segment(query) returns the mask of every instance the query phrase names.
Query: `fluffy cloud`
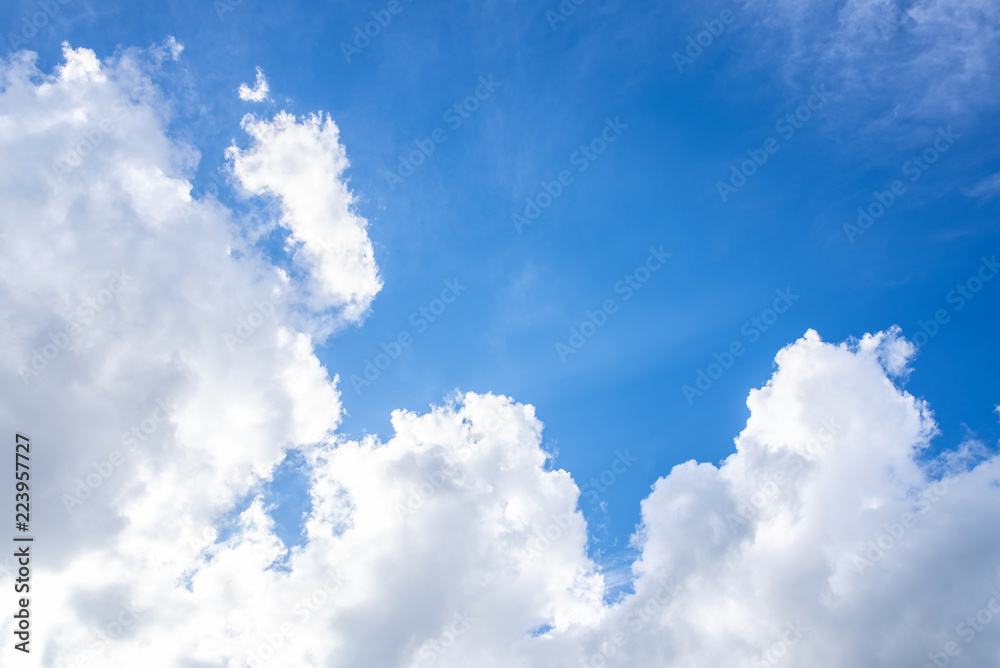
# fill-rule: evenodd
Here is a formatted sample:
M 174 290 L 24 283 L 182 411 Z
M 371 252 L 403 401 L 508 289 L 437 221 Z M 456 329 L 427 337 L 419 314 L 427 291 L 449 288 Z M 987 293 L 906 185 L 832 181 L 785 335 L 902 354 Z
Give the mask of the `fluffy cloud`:
M 269 86 L 262 70 L 258 67 L 256 70 L 256 78 L 254 87 L 253 88 L 242 82 L 238 90 L 238 94 L 241 100 L 253 102 L 260 102 L 268 100 Z
M 955 625 L 987 603 L 982 594 L 997 584 L 997 569 L 986 561 L 962 555 L 997 553 L 998 541 L 955 527 L 958 516 L 977 524 L 995 521 L 998 469 L 993 459 L 972 471 L 950 470 L 942 481 L 932 481 L 918 461 L 936 428 L 925 404 L 894 387 L 883 366 L 883 349 L 900 347 L 891 333 L 867 338 L 854 347 L 825 344 L 812 332 L 777 355 L 778 369 L 766 387 L 752 392 L 747 402 L 752 414 L 736 443 L 737 451 L 719 467 L 691 462 L 675 468 L 643 503 L 640 572 L 664 570 L 683 584 L 672 605 L 678 664 L 715 665 L 763 658 L 769 665 L 781 660 L 787 665 L 921 665 L 952 636 Z M 965 650 L 966 658 L 990 656 L 997 644 L 986 641 Z
M 991 452 L 930 458 L 926 449 L 936 430 L 928 406 L 900 388 L 915 349 L 893 330 L 836 346 L 810 332 L 777 354 L 774 376 L 747 399 L 751 414 L 731 456 L 719 465 L 687 461 L 658 480 L 642 507 L 633 593 L 607 604 L 603 572 L 587 556 L 587 527 L 577 507 L 579 487 L 540 447 L 542 426 L 532 407 L 495 395 L 461 394 L 425 414 L 394 412 L 392 438 L 349 441 L 336 434 L 341 412 L 337 384 L 315 357 L 310 332 L 359 322 L 380 286 L 368 236 L 343 177 L 348 162 L 333 121 L 321 116 L 248 119 L 249 146 L 230 150 L 234 173 L 249 192 L 275 196 L 273 212 L 291 232 L 289 248 L 306 276 L 286 276 L 245 239 L 246 222 L 214 200 L 189 196 L 197 151 L 166 134 L 166 105 L 150 79 L 178 53 L 165 47 L 100 62 L 90 50 L 66 48 L 64 65 L 45 75 L 22 53 L 0 67 L 0 193 L 4 201 L 0 299 L 7 328 L 0 332 L 0 356 L 6 377 L 0 411 L 7 433 L 28 427 L 33 439 L 33 529 L 38 538 L 32 606 L 37 653 L 16 659 L 25 665 L 273 666 L 694 666 L 711 665 L 920 666 L 945 656 L 953 666 L 992 665 L 1000 651 L 1000 620 L 992 621 L 1000 548 L 1000 470 Z M 301 546 L 281 543 L 259 492 L 292 448 L 305 459 L 311 505 Z M 0 589 L 10 591 L 12 573 L 0 569 Z M 0 657 L 13 664 L 13 646 L 6 639 Z M 9 615 L 0 633 L 13 637 Z M 0 494 L 13 493 L 5 476 Z
M 85 633 L 101 625 L 105 600 L 161 600 L 194 565 L 198 550 L 189 543 L 269 476 L 290 445 L 323 440 L 340 419 L 339 393 L 313 354 L 309 336 L 287 326 L 289 311 L 303 310 L 293 282 L 245 243 L 229 212 L 212 200 L 191 200 L 188 178 L 198 159 L 196 150 L 164 135 L 166 105 L 151 79 L 178 51 L 171 43 L 145 52 L 127 51 L 104 65 L 89 50 L 65 48 L 65 63 L 49 76 L 35 69 L 33 54 L 17 54 L 0 68 L 0 138 L 6 159 L 0 167 L 0 193 L 4 201 L 0 293 L 7 327 L 1 334 L 4 373 L 3 425 L 29 430 L 40 446 L 35 451 L 34 529 L 48 540 L 47 555 L 34 565 L 51 579 L 55 598 L 37 597 L 38 631 L 56 657 L 73 656 L 85 646 Z
M 314 308 L 337 307 L 346 322 L 358 322 L 363 318 L 381 285 L 372 245 L 367 233 L 367 221 L 353 211 L 354 199 L 342 177 L 349 164 L 344 146 L 339 142 L 339 129 L 329 117 L 315 114 L 300 120 L 282 111 L 269 121 L 248 116 L 242 125 L 254 142 L 246 151 L 234 146 L 228 152 L 235 174 L 245 188 L 255 195 L 271 195 L 280 199 L 282 212 L 281 223 L 292 232 L 288 242 L 311 277 L 310 305 Z

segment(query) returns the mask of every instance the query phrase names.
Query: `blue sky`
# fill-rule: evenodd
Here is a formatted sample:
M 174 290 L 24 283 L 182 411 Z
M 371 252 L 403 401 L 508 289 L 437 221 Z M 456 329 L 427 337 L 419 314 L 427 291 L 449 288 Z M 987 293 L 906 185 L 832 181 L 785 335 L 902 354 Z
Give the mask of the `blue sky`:
M 336 121 L 351 164 L 348 181 L 369 229 L 384 285 L 363 325 L 342 330 L 316 352 L 326 367 L 341 378 L 345 435 L 390 434 L 389 414 L 399 408 L 422 411 L 458 390 L 504 394 L 533 405 L 545 426 L 544 445 L 581 485 L 613 466 L 619 450 L 638 458 L 596 502 L 586 494 L 580 505 L 590 525 L 592 554 L 612 561 L 624 551 L 652 482 L 686 460 L 717 462 L 733 452 L 732 440 L 747 421 L 746 393 L 769 381 L 776 352 L 814 328 L 825 341 L 838 342 L 898 325 L 909 339 L 942 308 L 949 319 L 921 349 L 905 389 L 930 403 L 941 429 L 937 447 L 954 448 L 971 434 L 996 442 L 998 282 L 989 281 L 959 309 L 949 295 L 1000 250 L 999 187 L 978 186 L 999 172 L 997 96 L 973 76 L 919 65 L 920 35 L 900 31 L 854 39 L 870 52 L 844 55 L 843 43 L 822 34 L 823 6 L 804 17 L 732 3 L 584 2 L 554 28 L 545 12 L 558 11 L 559 3 L 453 3 L 400 0 L 402 10 L 348 62 L 342 45 L 389 2 L 269 4 L 245 0 L 219 16 L 218 2 L 119 3 L 72 0 L 24 47 L 37 51 L 46 72 L 61 60 L 60 41 L 90 48 L 104 59 L 126 45 L 147 45 L 172 35 L 185 47 L 180 61 L 165 68 L 158 83 L 173 98 L 172 134 L 198 146 L 202 157 L 193 181 L 198 193 L 217 178 L 223 202 L 245 208 L 223 171 L 225 148 L 248 143 L 239 126 L 243 114 L 326 112 Z M 897 178 L 906 188 L 864 234 L 849 240 L 844 228 Z M 580 349 L 562 361 L 555 347 L 610 298 L 616 310 Z M 736 341 L 746 350 L 702 395 L 689 402 L 682 390 Z M 368 385 L 355 392 L 351 379 L 404 331 L 413 341 Z M 567 170 L 573 179 L 531 224 L 517 230 L 512 218 Z M 776 149 L 724 202 L 717 184 L 770 140 Z M 733 20 L 679 73 L 673 57 L 725 12 Z M 615 285 L 645 264 L 651 247 L 672 254 L 627 301 Z M 444 140 L 394 189 L 384 177 L 439 129 Z M 250 106 L 235 95 L 241 82 L 251 83 L 259 66 L 271 86 L 271 101 Z M 903 165 L 933 145 L 941 130 L 950 136 L 946 150 L 914 180 Z M 440 297 L 449 280 L 466 287 L 425 329 L 418 313 Z M 34 2 L 16 0 L 0 8 L 0 25 L 15 26 L 37 8 Z M 815 86 L 829 93 L 792 132 L 779 122 L 809 101 Z M 779 290 L 796 297 L 765 331 L 751 319 L 765 317 Z M 610 124 L 618 129 L 601 154 L 581 159 L 580 148 L 596 141 Z M 447 112 L 477 93 L 481 96 L 463 119 Z

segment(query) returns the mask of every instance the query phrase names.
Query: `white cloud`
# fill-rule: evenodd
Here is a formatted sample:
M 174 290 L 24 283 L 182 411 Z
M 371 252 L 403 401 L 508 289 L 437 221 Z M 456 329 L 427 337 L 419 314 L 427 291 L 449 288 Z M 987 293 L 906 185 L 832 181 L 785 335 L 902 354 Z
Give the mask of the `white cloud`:
M 288 329 L 288 311 L 301 309 L 294 284 L 233 233 L 231 214 L 213 200 L 191 200 L 187 178 L 197 159 L 196 150 L 164 135 L 165 109 L 145 72 L 163 62 L 154 52 L 126 52 L 112 64 L 102 66 L 91 51 L 65 49 L 66 63 L 50 76 L 36 70 L 32 57 L 21 53 L 1 67 L 0 139 L 6 159 L 0 166 L 3 232 L 7 235 L 0 256 L 0 302 L 6 321 L 0 354 L 9 381 L 4 385 L 3 425 L 29 430 L 38 443 L 33 464 L 38 467 L 34 528 L 49 544 L 36 566 L 53 585 L 53 598 L 38 595 L 38 638 L 63 629 L 49 650 L 60 657 L 81 651 L 80 636 L 102 620 L 76 604 L 99 592 L 123 591 L 146 601 L 168 599 L 182 573 L 193 567 L 195 552 L 188 542 L 269 474 L 290 445 L 320 441 L 340 420 L 339 394 L 313 354 L 307 335 Z M 83 564 L 105 559 L 99 571 L 86 575 Z M 176 405 L 169 417 L 156 405 L 159 400 Z
M 249 87 L 246 83 L 241 83 L 238 93 L 241 100 L 253 102 L 261 102 L 267 100 L 270 89 L 267 81 L 262 70 L 258 67 L 256 70 L 256 80 L 253 88 Z
M 983 179 L 970 188 L 962 190 L 963 194 L 972 197 L 993 198 L 1000 190 L 1000 171 Z
M 751 31 L 749 39 L 779 41 L 785 46 L 779 50 L 759 50 L 757 58 L 771 60 L 777 53 L 790 80 L 807 75 L 811 81 L 824 82 L 844 104 L 842 110 L 871 114 L 873 105 L 882 122 L 876 123 L 882 134 L 893 129 L 884 122 L 904 118 L 936 122 L 963 122 L 963 116 L 996 106 L 1000 101 L 996 87 L 991 85 L 994 64 L 1000 54 L 1000 10 L 989 0 L 924 0 L 902 3 L 891 0 L 848 0 L 844 2 L 785 0 L 776 4 L 759 5 L 753 20 L 776 31 L 773 35 L 764 30 Z
M 38 540 L 32 608 L 37 653 L 17 659 L 25 665 L 75 665 L 234 666 L 638 666 L 921 666 L 954 641 L 960 652 L 950 665 L 990 665 L 1000 650 L 1000 619 L 975 631 L 958 625 L 988 605 L 999 574 L 1000 473 L 997 458 L 944 459 L 945 483 L 932 481 L 920 462 L 936 429 L 927 405 L 898 388 L 914 349 L 893 331 L 834 346 L 812 332 L 779 352 L 774 377 L 747 398 L 751 414 L 731 456 L 720 465 L 684 462 L 658 481 L 643 505 L 633 594 L 606 605 L 604 576 L 587 555 L 587 532 L 572 477 L 548 463 L 534 409 L 503 397 L 466 393 L 423 415 L 396 411 L 391 439 L 352 442 L 335 435 L 341 412 L 337 383 L 317 361 L 308 333 L 332 306 L 338 326 L 359 320 L 380 286 L 366 231 L 343 179 L 347 161 L 333 121 L 319 116 L 246 121 L 251 145 L 230 151 L 237 177 L 253 193 L 276 195 L 299 259 L 312 276 L 301 284 L 270 265 L 239 233 L 241 220 L 217 202 L 188 196 L 196 151 L 165 134 L 164 105 L 140 72 L 157 58 L 136 51 L 103 66 L 89 50 L 66 50 L 66 66 L 46 76 L 23 54 L 2 66 L 0 193 L 5 244 L 0 250 L 0 307 L 9 326 L 0 332 L 0 358 L 9 380 L 1 388 L 0 418 L 7 433 L 28 428 L 33 439 L 33 528 Z M 251 500 L 289 448 L 299 448 L 308 464 L 312 505 L 304 544 L 286 554 L 262 500 Z M 55 163 L 93 137 L 76 168 L 56 170 Z M 236 529 L 216 542 L 219 517 L 236 512 Z M 36 374 L 18 375 L 35 350 L 46 365 Z M 83 498 L 70 515 L 63 504 L 79 488 Z M 5 641 L 0 658 L 13 664 L 13 647 Z M 0 589 L 10 592 L 11 576 L 0 570 Z M 0 632 L 11 638 L 11 617 L 5 617 Z M 0 496 L 13 493 L 4 476 Z M 93 133 L 110 116 L 113 127 Z
M 255 195 L 270 194 L 280 199 L 282 210 L 281 223 L 292 232 L 289 242 L 296 251 L 296 258 L 309 270 L 312 279 L 311 304 L 314 308 L 336 307 L 346 322 L 358 322 L 363 318 L 381 285 L 372 245 L 367 233 L 367 221 L 354 211 L 355 200 L 345 184 L 344 173 L 349 165 L 344 146 L 339 141 L 339 129 L 329 117 L 314 115 L 299 119 L 283 111 L 270 120 L 260 120 L 248 115 L 242 124 L 254 142 L 247 150 L 232 146 L 228 152 L 236 176 L 245 188 Z

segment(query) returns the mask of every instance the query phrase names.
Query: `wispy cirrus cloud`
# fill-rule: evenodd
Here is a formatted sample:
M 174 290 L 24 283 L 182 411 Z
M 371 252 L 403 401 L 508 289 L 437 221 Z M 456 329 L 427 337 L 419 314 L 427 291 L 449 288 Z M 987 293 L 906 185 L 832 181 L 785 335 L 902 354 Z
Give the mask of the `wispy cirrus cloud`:
M 963 194 L 972 197 L 990 199 L 1000 193 L 1000 171 L 983 179 L 972 186 L 962 190 Z
M 895 119 L 937 122 L 994 108 L 1000 101 L 1000 95 L 990 83 L 1000 56 L 1000 9 L 989 1 L 923 0 L 908 3 L 891 0 L 851 0 L 841 3 L 818 0 L 803 3 L 789 0 L 770 5 L 752 7 L 759 28 L 744 38 L 762 44 L 779 44 L 783 47 L 759 51 L 752 59 L 759 64 L 779 62 L 788 80 L 808 79 L 828 82 L 847 102 L 845 113 L 870 115 L 875 112 L 876 124 Z

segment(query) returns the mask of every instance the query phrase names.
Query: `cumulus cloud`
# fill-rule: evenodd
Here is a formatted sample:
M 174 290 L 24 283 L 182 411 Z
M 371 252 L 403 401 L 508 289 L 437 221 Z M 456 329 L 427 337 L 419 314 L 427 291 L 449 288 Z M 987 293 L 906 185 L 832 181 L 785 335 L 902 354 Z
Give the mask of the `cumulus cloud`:
M 11 429 L 28 429 L 41 444 L 32 460 L 41 478 L 33 497 L 36 531 L 49 539 L 50 581 L 59 595 L 49 621 L 67 632 L 52 643 L 52 652 L 81 651 L 80 638 L 103 621 L 85 601 L 139 596 L 138 589 L 173 588 L 197 553 L 188 543 L 270 475 L 290 445 L 321 440 L 339 423 L 339 393 L 313 354 L 308 335 L 287 326 L 287 311 L 302 308 L 289 277 L 268 263 L 240 237 L 229 213 L 214 200 L 192 200 L 187 178 L 197 162 L 196 150 L 165 135 L 166 106 L 149 76 L 164 63 L 161 46 L 141 53 L 130 51 L 103 65 L 90 50 L 65 48 L 65 62 L 49 75 L 37 70 L 33 54 L 17 53 L 0 69 L 0 138 L 6 159 L 0 167 L 4 243 L 0 257 L 3 315 L 11 325 L 0 334 L 5 373 L 3 423 Z M 121 577 L 81 576 L 78 568 L 105 559 L 98 571 L 117 570 Z M 49 605 L 39 596 L 39 624 Z M 86 621 L 64 624 L 63 614 Z
M 0 356 L 6 377 L 0 411 L 7 434 L 28 425 L 33 440 L 34 528 L 39 541 L 32 604 L 39 665 L 249 666 L 639 666 L 922 666 L 945 652 L 953 666 L 990 665 L 1000 651 L 1000 620 L 992 621 L 1000 537 L 1000 470 L 992 450 L 972 458 L 930 458 L 928 446 L 937 431 L 928 405 L 901 388 L 915 349 L 893 330 L 834 345 L 810 332 L 778 353 L 773 378 L 749 395 L 750 418 L 724 463 L 683 462 L 658 480 L 644 502 L 635 538 L 634 591 L 608 603 L 602 568 L 589 559 L 577 484 L 541 447 L 543 426 L 532 407 L 495 394 L 458 394 L 425 414 L 393 412 L 391 437 L 353 441 L 336 434 L 341 412 L 338 383 L 315 357 L 309 321 L 335 317 L 339 327 L 360 320 L 380 285 L 367 234 L 344 181 L 345 153 L 332 120 L 319 116 L 248 119 L 249 146 L 229 150 L 235 176 L 250 193 L 275 196 L 274 214 L 291 232 L 289 245 L 307 276 L 300 280 L 275 267 L 241 234 L 242 220 L 218 202 L 189 196 L 197 151 L 166 134 L 166 108 L 150 79 L 162 63 L 147 50 L 102 63 L 87 49 L 65 49 L 65 64 L 46 75 L 23 53 L 0 67 L 0 143 L 9 159 L 0 163 L 4 244 L 0 251 L 0 307 L 9 326 L 0 332 Z M 293 448 L 305 460 L 311 504 L 302 545 L 290 547 L 280 541 L 260 491 Z M 10 559 L 0 562 L 0 588 L 11 591 Z M 0 657 L 12 663 L 13 645 L 5 642 Z M 9 616 L 0 631 L 11 638 Z
M 281 224 L 291 231 L 289 246 L 295 249 L 296 257 L 309 272 L 311 289 L 311 304 L 316 308 L 332 307 L 339 309 L 345 322 L 358 322 L 364 317 L 382 284 L 375 261 L 372 244 L 367 234 L 367 221 L 354 211 L 355 200 L 343 178 L 349 163 L 344 146 L 339 142 L 339 130 L 330 117 L 320 114 L 299 118 L 281 111 L 271 120 L 261 120 L 248 115 L 242 125 L 254 142 L 248 149 L 232 146 L 228 152 L 236 176 L 246 189 L 256 195 L 272 195 L 280 200 L 282 208 Z
M 238 90 L 238 94 L 241 100 L 253 102 L 261 102 L 267 100 L 270 89 L 267 81 L 261 68 L 259 66 L 256 70 L 256 80 L 253 88 L 242 82 Z

